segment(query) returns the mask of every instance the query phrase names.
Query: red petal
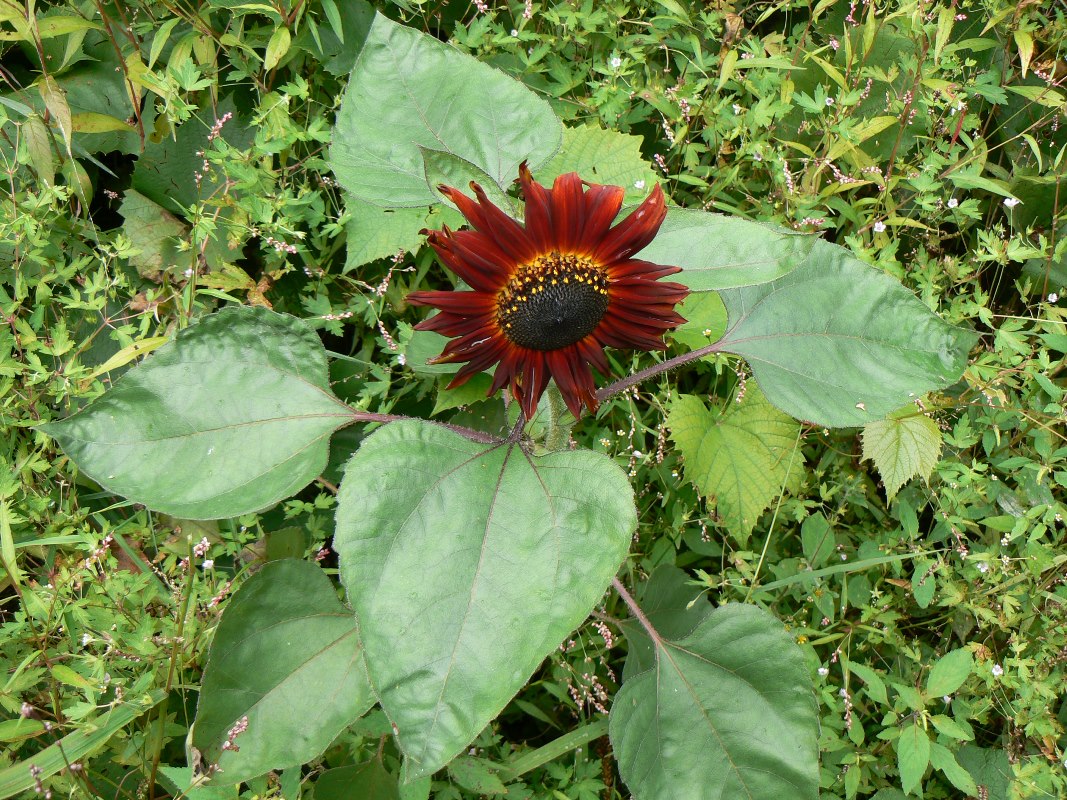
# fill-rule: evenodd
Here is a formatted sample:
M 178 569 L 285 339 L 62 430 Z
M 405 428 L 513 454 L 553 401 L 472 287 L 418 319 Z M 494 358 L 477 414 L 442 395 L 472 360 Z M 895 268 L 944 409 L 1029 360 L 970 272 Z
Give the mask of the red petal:
M 585 210 L 586 216 L 582 236 L 583 253 L 590 254 L 595 250 L 609 230 L 621 208 L 625 193 L 623 187 L 595 184 L 589 184 L 585 196 Z
M 580 417 L 583 404 L 594 412 L 597 406 L 594 380 L 587 364 L 579 358 L 577 351 L 572 347 L 546 352 L 549 369 L 569 410 L 576 418 Z
M 407 297 L 408 303 L 416 305 L 427 305 L 459 315 L 474 315 L 491 314 L 495 309 L 495 296 L 479 292 L 456 291 L 418 291 L 410 293 Z
M 612 280 L 620 280 L 625 278 L 642 277 L 648 280 L 656 280 L 682 271 L 680 267 L 663 265 L 637 259 L 630 259 L 609 265 L 605 268 Z
M 628 258 L 642 249 L 652 240 L 658 231 L 666 215 L 666 206 L 663 192 L 657 184 L 647 199 L 620 223 L 611 229 L 597 248 L 594 257 L 599 263 L 607 265 Z
M 579 244 L 584 226 L 585 210 L 582 182 L 577 173 L 572 172 L 557 177 L 551 191 L 552 218 L 556 240 L 556 249 L 563 253 L 574 253 Z
M 476 196 L 475 200 L 450 187 L 441 187 L 441 191 L 454 203 L 466 219 L 482 234 L 488 237 L 512 260 L 518 263 L 527 263 L 537 255 L 537 250 L 527 235 L 523 227 L 491 202 L 481 187 L 472 182 L 471 187 Z
M 525 203 L 525 226 L 528 235 L 540 252 L 550 252 L 555 246 L 551 200 L 551 192 L 534 180 L 525 162 L 520 165 L 519 178 Z
M 487 264 L 484 260 L 471 258 L 466 251 L 459 249 L 452 235 L 447 238 L 436 236 L 431 232 L 428 241 L 446 267 L 473 288 L 485 292 L 496 292 L 506 280 L 506 274 L 502 276 L 494 263 Z

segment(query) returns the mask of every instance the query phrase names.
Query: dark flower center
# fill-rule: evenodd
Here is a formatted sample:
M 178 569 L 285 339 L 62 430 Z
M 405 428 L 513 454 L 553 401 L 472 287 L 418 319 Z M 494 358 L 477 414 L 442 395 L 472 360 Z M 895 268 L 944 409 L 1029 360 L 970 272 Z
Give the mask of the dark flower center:
M 576 343 L 595 330 L 604 316 L 609 304 L 607 275 L 599 266 L 579 256 L 554 252 L 540 256 L 530 264 L 521 266 L 498 295 L 497 321 L 505 336 L 516 345 L 539 351 L 556 350 Z

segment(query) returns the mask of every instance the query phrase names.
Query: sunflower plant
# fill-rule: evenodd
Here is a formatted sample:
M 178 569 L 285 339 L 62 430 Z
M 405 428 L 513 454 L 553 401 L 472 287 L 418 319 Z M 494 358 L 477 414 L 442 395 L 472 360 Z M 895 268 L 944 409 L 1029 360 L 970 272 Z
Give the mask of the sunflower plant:
M 402 757 L 406 797 L 428 797 L 429 776 L 455 762 L 612 587 L 632 616 L 615 622 L 627 635 L 630 656 L 608 720 L 566 740 L 572 748 L 608 732 L 620 774 L 636 797 L 703 798 L 711 785 L 720 796 L 815 798 L 818 793 L 818 731 L 813 689 L 802 653 L 779 620 L 756 605 L 697 601 L 676 571 L 658 571 L 635 592 L 618 577 L 638 522 L 630 477 L 605 455 L 576 446 L 570 432 L 594 419 L 602 402 L 637 385 L 726 352 L 745 359 L 753 375 L 735 414 L 714 418 L 698 396 L 675 397 L 668 420 L 691 481 L 714 495 L 725 461 L 749 459 L 756 472 L 796 457 L 796 446 L 772 441 L 800 420 L 825 428 L 873 423 L 960 378 L 973 337 L 943 322 L 895 280 L 865 265 L 844 248 L 789 230 L 671 205 L 660 187 L 643 178 L 613 181 L 610 168 L 587 156 L 588 131 L 564 130 L 551 106 L 505 75 L 410 27 L 370 15 L 337 119 L 329 161 L 359 227 L 377 230 L 385 253 L 421 234 L 454 284 L 450 288 L 412 290 L 405 299 L 419 317 L 405 354 L 406 369 L 436 369 L 451 375 L 444 393 L 474 383 L 507 404 L 506 424 L 440 423 L 346 403 L 330 387 L 328 354 L 314 331 L 299 319 L 261 307 L 230 306 L 188 327 L 80 412 L 46 427 L 83 472 L 110 492 L 183 520 L 235 517 L 277 504 L 323 474 L 334 432 L 351 425 L 363 430 L 339 485 L 334 540 L 347 606 L 317 563 L 274 560 L 245 582 L 230 601 L 215 637 L 187 750 L 201 780 L 230 784 L 313 761 L 345 730 L 380 705 Z M 619 374 L 610 352 L 676 350 L 629 374 Z M 500 765 L 499 775 L 515 777 L 550 756 Z M 739 526 L 751 526 L 752 508 L 722 504 Z

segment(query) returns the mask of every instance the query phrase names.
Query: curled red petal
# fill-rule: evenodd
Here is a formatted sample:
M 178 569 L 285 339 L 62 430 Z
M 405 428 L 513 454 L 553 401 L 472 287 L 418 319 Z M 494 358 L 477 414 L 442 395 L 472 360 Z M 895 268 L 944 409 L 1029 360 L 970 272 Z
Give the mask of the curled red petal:
M 661 188 L 657 185 L 646 199 L 629 215 L 607 233 L 594 252 L 593 257 L 602 264 L 609 265 L 629 257 L 643 249 L 654 238 L 666 216 L 666 202 Z

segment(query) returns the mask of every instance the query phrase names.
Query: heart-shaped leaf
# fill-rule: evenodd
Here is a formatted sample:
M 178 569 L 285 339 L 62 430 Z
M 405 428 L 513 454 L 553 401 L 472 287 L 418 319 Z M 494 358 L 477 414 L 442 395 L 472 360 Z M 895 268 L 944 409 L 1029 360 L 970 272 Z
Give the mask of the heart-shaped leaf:
M 384 709 L 395 725 L 408 779 L 437 771 L 464 748 L 524 685 L 538 665 L 587 615 L 600 598 L 626 554 L 636 519 L 632 490 L 624 473 L 606 457 L 587 451 L 565 451 L 533 456 L 518 443 L 476 444 L 438 425 L 416 421 L 392 423 L 367 438 L 349 463 L 339 493 L 334 546 L 340 556 L 342 577 L 358 619 L 370 675 Z
M 421 148 L 454 155 L 488 174 L 501 190 L 518 176 L 518 165 L 526 159 L 533 169 L 559 150 L 563 128 L 547 103 L 513 78 L 430 36 L 377 15 L 353 69 L 337 120 L 330 157 L 331 166 L 341 184 L 357 198 L 386 207 L 426 206 L 440 201 L 426 182 Z
M 757 607 L 732 603 L 706 615 L 693 632 L 678 641 L 657 640 L 655 666 L 625 682 L 611 709 L 609 733 L 623 779 L 635 797 L 704 800 L 708 797 L 805 800 L 818 797 L 818 716 L 811 683 L 802 653 L 775 618 Z
M 672 404 L 668 418 L 671 436 L 685 457 L 684 474 L 697 488 L 702 495 L 714 501 L 716 511 L 733 534 L 742 542 L 752 530 L 760 514 L 787 488 L 796 487 L 803 475 L 803 457 L 799 445 L 800 426 L 797 422 L 768 403 L 757 385 L 750 381 L 741 405 L 733 405 L 722 414 L 712 414 L 699 397 L 681 394 Z
M 260 510 L 293 494 L 320 474 L 327 464 L 330 433 L 353 420 L 353 411 L 330 392 L 325 352 L 316 334 L 298 319 L 259 308 L 234 307 L 204 318 L 122 377 L 107 393 L 70 418 L 41 427 L 56 438 L 80 470 L 110 491 L 161 512 L 185 519 L 225 518 Z
M 745 357 L 770 402 L 796 418 L 831 427 L 858 426 L 880 418 L 926 392 L 952 384 L 962 374 L 975 334 L 946 324 L 894 278 L 866 265 L 844 248 L 818 240 L 802 266 L 775 281 L 720 293 L 729 313 L 729 328 L 719 343 L 721 349 Z
M 889 415 L 886 419 L 871 422 L 864 426 L 862 437 L 864 460 L 873 460 L 885 485 L 888 500 L 892 500 L 902 485 L 913 477 L 927 479 L 938 462 L 942 445 L 942 435 L 937 422 L 921 413 L 914 404 L 900 412 Z
M 361 655 L 355 619 L 339 600 L 335 586 L 317 565 L 293 559 L 269 563 L 247 580 L 229 601 L 214 638 L 201 689 L 193 740 L 206 762 L 220 766 L 212 781 L 225 784 L 244 781 L 271 770 L 297 767 L 321 754 L 341 731 L 365 713 L 374 701 Z M 234 726 L 245 729 L 230 739 Z

